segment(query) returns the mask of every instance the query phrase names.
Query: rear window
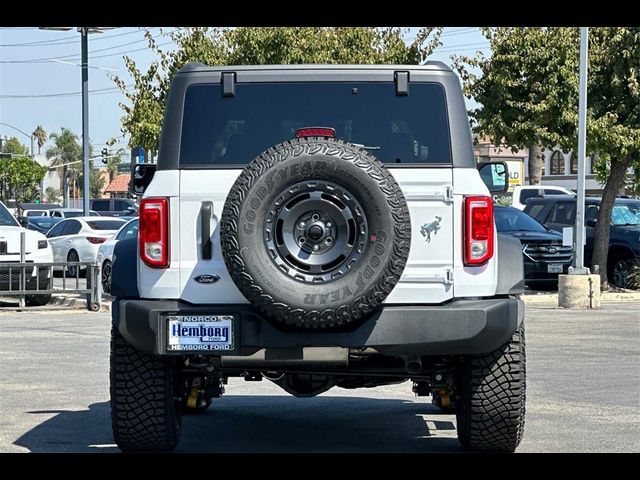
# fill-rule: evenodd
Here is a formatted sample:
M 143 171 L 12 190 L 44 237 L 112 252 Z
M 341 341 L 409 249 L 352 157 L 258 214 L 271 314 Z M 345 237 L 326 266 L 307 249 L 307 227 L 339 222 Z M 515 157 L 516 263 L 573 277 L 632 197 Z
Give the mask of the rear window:
M 93 200 L 91 203 L 91 209 L 101 211 L 105 211 L 109 210 L 110 202 L 109 198 L 105 200 Z
M 71 218 L 83 216 L 83 211 L 67 211 L 64 213 L 65 217 L 66 218 Z
M 55 217 L 33 217 L 35 218 L 30 218 L 29 223 L 33 224 L 41 228 L 50 228 L 54 225 L 60 221 L 60 219 Z
M 85 222 L 90 226 L 91 229 L 96 230 L 118 230 L 127 222 L 118 220 L 103 220 L 99 221 L 95 220 Z
M 524 189 L 520 191 L 520 203 L 525 204 L 526 204 L 526 201 L 532 198 L 540 197 L 540 190 L 538 189 Z
M 394 82 L 374 83 L 335 82 L 331 83 L 274 83 L 236 84 L 236 94 L 232 97 L 223 97 L 220 84 L 196 85 L 189 87 L 186 93 L 182 127 L 180 161 L 180 166 L 235 165 L 246 164 L 267 148 L 283 141 L 294 138 L 297 129 L 304 127 L 328 127 L 336 129 L 336 137 L 363 146 L 385 163 L 412 164 L 448 164 L 452 163 L 444 87 L 435 83 L 411 83 L 408 96 L 396 96 Z

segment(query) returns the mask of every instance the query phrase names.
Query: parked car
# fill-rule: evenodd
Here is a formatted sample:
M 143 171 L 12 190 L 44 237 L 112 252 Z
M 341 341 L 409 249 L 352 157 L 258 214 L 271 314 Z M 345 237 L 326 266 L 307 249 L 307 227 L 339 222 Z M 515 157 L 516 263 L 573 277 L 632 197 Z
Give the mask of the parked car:
M 55 208 L 62 208 L 62 206 L 58 204 L 38 203 L 28 202 L 30 203 L 21 203 L 18 205 L 17 212 L 18 215 L 26 216 L 38 216 L 37 212 L 28 215 L 28 212 L 32 212 L 41 211 L 46 212 L 39 215 L 49 216 L 48 210 Z
M 114 236 L 107 240 L 99 246 L 96 262 L 101 265 L 101 281 L 104 294 L 105 293 L 110 293 L 111 289 L 111 278 L 113 255 L 114 247 L 118 241 L 130 238 L 137 238 L 139 225 L 139 221 L 138 218 L 134 218 L 121 227 L 119 231 Z
M 559 195 L 570 195 L 575 196 L 574 192 L 566 188 L 557 186 L 528 185 L 526 186 L 515 186 L 512 197 L 512 207 L 522 210 L 526 207 L 526 203 L 529 199 L 536 198 Z
M 53 262 L 52 248 L 44 235 L 38 231 L 28 230 L 21 226 L 16 219 L 8 210 L 2 202 L 0 202 L 0 264 L 14 264 L 20 262 L 21 256 L 21 232 L 25 232 L 25 262 L 30 263 L 49 263 Z M 50 288 L 50 268 L 27 267 L 25 271 L 27 275 L 25 286 L 27 290 L 46 290 Z M 3 266 L 0 269 L 0 295 L 7 295 L 9 290 L 20 290 L 20 269 Z M 25 305 L 30 306 L 46 305 L 51 300 L 51 294 L 30 294 L 25 296 Z
M 78 217 L 63 220 L 54 226 L 47 234 L 50 243 L 53 251 L 54 262 L 92 262 L 96 260 L 97 252 L 100 245 L 110 238 L 126 223 L 117 217 Z M 70 266 L 67 270 L 68 276 L 77 276 L 76 266 Z
M 41 216 L 32 216 L 30 217 L 21 217 L 18 219 L 20 223 L 28 229 L 37 231 L 46 235 L 51 228 L 63 219 L 59 217 Z
M 513 207 L 499 206 L 494 206 L 494 217 L 498 233 L 507 235 L 517 238 L 522 245 L 525 279 L 525 284 L 530 288 L 537 288 L 544 289 L 557 287 L 558 275 L 562 273 L 568 273 L 568 268 L 571 264 L 573 256 L 572 247 L 562 245 L 562 235 L 546 227 L 525 213 Z
M 607 264 L 607 278 L 615 285 L 622 288 L 626 286 L 626 279 L 632 263 L 640 258 L 640 200 L 617 198 L 613 207 Z M 561 233 L 563 228 L 575 226 L 576 202 L 575 197 L 563 196 L 530 199 L 524 212 L 550 228 Z M 595 236 L 595 228 L 599 209 L 601 202 L 601 197 L 586 197 L 585 205 L 586 242 L 584 256 L 584 263 L 586 267 L 591 267 Z
M 130 199 L 90 199 L 90 209 L 97 211 L 100 215 L 107 216 L 138 216 L 138 206 L 134 200 Z
M 50 209 L 48 214 L 52 217 L 65 218 L 71 218 L 80 217 L 84 215 L 84 210 L 79 208 L 58 208 L 54 209 Z M 100 216 L 100 214 L 93 210 L 89 211 L 90 216 Z

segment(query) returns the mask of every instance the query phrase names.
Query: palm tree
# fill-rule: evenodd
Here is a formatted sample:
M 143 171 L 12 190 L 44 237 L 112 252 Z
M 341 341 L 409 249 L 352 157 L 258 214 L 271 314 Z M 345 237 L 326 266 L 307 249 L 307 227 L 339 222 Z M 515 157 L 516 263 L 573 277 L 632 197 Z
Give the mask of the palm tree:
M 37 140 L 38 148 L 38 153 L 39 155 L 41 151 L 41 147 L 46 143 L 47 139 L 47 134 L 46 132 L 41 125 L 38 125 L 32 134 L 36 139 Z
M 66 207 L 68 202 L 68 190 L 69 180 L 76 181 L 80 173 L 81 163 L 75 163 L 68 165 L 71 162 L 78 162 L 81 158 L 81 148 L 78 137 L 69 129 L 62 127 L 60 133 L 51 133 L 49 138 L 54 141 L 54 146 L 50 148 L 45 152 L 48 159 L 52 159 L 51 164 L 52 167 L 58 167 L 57 170 L 60 177 L 60 189 L 63 194 L 63 200 Z

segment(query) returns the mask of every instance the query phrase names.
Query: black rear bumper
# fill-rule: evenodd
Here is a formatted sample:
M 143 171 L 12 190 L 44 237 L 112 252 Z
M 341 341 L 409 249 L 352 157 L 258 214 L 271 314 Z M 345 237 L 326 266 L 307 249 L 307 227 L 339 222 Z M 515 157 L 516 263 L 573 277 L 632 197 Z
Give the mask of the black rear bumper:
M 322 347 L 373 348 L 382 354 L 400 356 L 412 355 L 485 353 L 497 349 L 510 338 L 524 317 L 524 305 L 521 300 L 502 298 L 499 299 L 460 300 L 441 305 L 385 306 L 349 331 L 288 331 L 265 319 L 248 305 L 195 305 L 173 300 L 160 300 L 122 299 L 113 301 L 112 314 L 114 323 L 127 342 L 139 350 L 160 355 L 172 355 L 177 353 L 167 351 L 167 315 L 234 315 L 236 319 L 234 324 L 235 350 L 222 352 L 205 352 L 216 355 L 250 355 L 262 349 L 295 349 L 303 347 Z

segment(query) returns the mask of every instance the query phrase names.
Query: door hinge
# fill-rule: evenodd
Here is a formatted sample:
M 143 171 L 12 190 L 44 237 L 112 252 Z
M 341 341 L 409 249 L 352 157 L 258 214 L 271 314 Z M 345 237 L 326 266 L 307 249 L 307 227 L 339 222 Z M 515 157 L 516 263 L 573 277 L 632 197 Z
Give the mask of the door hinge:
M 445 200 L 449 202 L 453 201 L 453 187 L 451 186 L 446 186 L 445 193 Z
M 453 270 L 449 269 L 447 269 L 446 271 L 445 282 L 443 283 L 448 284 L 452 284 L 454 283 L 453 278 Z

